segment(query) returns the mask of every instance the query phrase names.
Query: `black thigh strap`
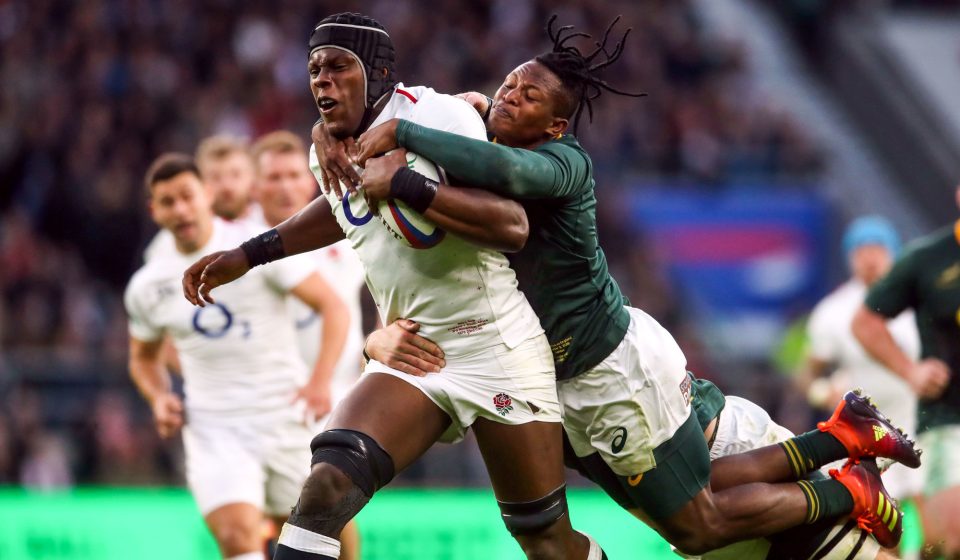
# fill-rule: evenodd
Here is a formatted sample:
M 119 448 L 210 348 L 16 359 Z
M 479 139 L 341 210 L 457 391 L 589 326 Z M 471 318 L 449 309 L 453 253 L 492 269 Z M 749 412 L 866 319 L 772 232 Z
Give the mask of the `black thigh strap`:
M 567 511 L 567 502 L 565 492 L 565 484 L 539 499 L 527 502 L 498 502 L 505 525 L 512 535 L 522 535 L 533 534 L 547 528 L 565 515 Z

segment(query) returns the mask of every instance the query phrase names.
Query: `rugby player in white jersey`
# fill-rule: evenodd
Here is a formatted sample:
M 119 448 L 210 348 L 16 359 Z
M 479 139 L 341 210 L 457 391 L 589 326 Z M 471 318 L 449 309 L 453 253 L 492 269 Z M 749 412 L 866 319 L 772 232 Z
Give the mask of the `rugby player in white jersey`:
M 916 433 L 917 397 L 905 381 L 872 358 L 854 337 L 851 326 L 854 315 L 862 307 L 868 288 L 890 271 L 899 247 L 899 238 L 892 224 L 880 216 L 865 216 L 849 224 L 843 236 L 843 249 L 852 274 L 851 278 L 819 302 L 812 311 L 807 328 L 810 346 L 806 368 L 799 379 L 800 387 L 814 406 L 828 409 L 835 401 L 834 396 L 856 387 L 862 388 L 894 423 L 909 433 Z M 893 498 L 901 500 L 919 495 L 923 481 L 922 469 L 910 469 L 895 463 L 884 473 L 884 485 Z M 907 310 L 888 322 L 888 327 L 902 351 L 915 360 L 919 358 L 920 341 L 912 310 Z M 832 369 L 836 370 L 829 380 L 823 377 Z
M 249 153 L 247 143 L 241 139 L 221 134 L 208 137 L 201 141 L 195 153 L 195 159 L 205 185 L 211 192 L 213 211 L 215 215 L 228 221 L 249 219 L 261 224 L 263 220 L 259 207 L 252 201 L 252 190 L 254 178 L 253 162 Z M 144 250 L 144 260 L 148 261 L 160 254 L 172 255 L 177 253 L 173 236 L 168 230 L 160 229 Z
M 309 415 L 320 418 L 330 410 L 328 385 L 343 346 L 349 317 L 346 307 L 308 261 L 298 258 L 265 267 L 223 290 L 218 305 L 197 309 L 184 302 L 179 293 L 180 270 L 208 251 L 234 246 L 260 229 L 243 222 L 228 223 L 213 216 L 209 194 L 191 157 L 183 154 L 165 154 L 152 163 L 146 178 L 151 216 L 158 225 L 172 233 L 177 254 L 159 254 L 133 275 L 125 294 L 125 305 L 130 318 L 130 375 L 151 408 L 161 437 L 170 437 L 183 427 L 187 483 L 224 557 L 239 560 L 261 560 L 263 556 L 262 524 L 264 513 L 282 521 L 296 501 L 301 483 L 308 474 L 305 463 L 310 455 L 304 451 L 313 433 L 292 402 L 303 401 Z M 333 327 L 324 335 L 323 350 L 312 374 L 300 358 L 286 302 L 289 293 L 316 308 Z M 185 402 L 175 394 L 161 354 L 165 336 L 173 340 L 182 368 Z
M 317 194 L 317 183 L 309 168 L 307 151 L 303 141 L 290 131 L 276 131 L 259 138 L 251 148 L 251 155 L 255 164 L 256 178 L 253 191 L 267 225 L 276 226 L 305 207 Z M 302 256 L 311 260 L 328 283 L 334 288 L 349 310 L 350 322 L 343 351 L 334 371 L 330 386 L 331 401 L 334 406 L 343 398 L 359 377 L 362 367 L 363 336 L 360 295 L 364 282 L 363 266 L 347 239 Z M 290 302 L 301 355 L 307 364 L 315 363 L 320 351 L 319 342 L 326 324 L 313 308 L 293 298 Z M 341 559 L 359 558 L 359 535 L 355 522 L 351 521 L 341 533 Z
M 479 246 L 516 251 L 526 240 L 527 225 L 520 205 L 478 190 L 437 188 L 429 199 L 409 205 L 442 228 L 444 201 L 451 197 L 473 197 L 470 214 L 478 227 L 461 238 L 448 235 L 435 247 L 419 251 L 400 242 L 372 215 L 362 196 L 349 196 L 340 201 L 333 193 L 320 197 L 291 219 L 235 249 L 205 256 L 184 273 L 184 294 L 194 305 L 213 305 L 211 290 L 233 281 L 263 263 L 349 239 L 364 265 L 367 283 L 386 324 L 400 318 L 411 318 L 445 353 L 446 365 L 439 374 L 416 378 L 371 360 L 357 385 L 332 413 L 325 430 L 312 441 L 314 467 L 282 533 L 276 559 L 333 559 L 339 556 L 338 534 L 377 491 L 437 441 L 458 441 L 471 426 L 478 440 L 505 523 L 528 557 L 575 559 L 603 557 L 596 543 L 572 530 L 566 510 L 558 404 L 552 355 L 538 320 L 517 287 L 515 275 L 502 254 Z M 463 102 L 425 87 L 405 87 L 394 77 L 394 50 L 389 36 L 378 22 L 358 14 L 339 14 L 323 19 L 311 35 L 308 65 L 311 89 L 328 131 L 339 138 L 352 138 L 385 119 L 399 117 L 481 140 L 487 136 L 477 112 Z

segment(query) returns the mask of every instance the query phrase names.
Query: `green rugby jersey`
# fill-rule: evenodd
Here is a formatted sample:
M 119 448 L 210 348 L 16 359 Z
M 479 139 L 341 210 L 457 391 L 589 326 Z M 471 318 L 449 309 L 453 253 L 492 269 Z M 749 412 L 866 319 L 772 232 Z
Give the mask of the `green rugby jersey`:
M 954 226 L 945 228 L 912 244 L 894 266 L 890 273 L 871 288 L 865 303 L 867 307 L 886 317 L 893 318 L 906 308 L 914 308 L 922 347 L 922 358 L 938 358 L 946 362 L 952 372 L 951 382 L 939 399 L 931 400 L 920 399 L 918 405 L 918 432 L 948 424 L 960 424 L 960 320 L 960 220 Z
M 567 379 L 583 373 L 596 366 L 620 344 L 631 321 L 624 307 L 628 302 L 609 273 L 604 254 L 598 243 L 596 227 L 596 202 L 591 160 L 574 137 L 569 135 L 547 142 L 533 150 L 517 149 L 434 130 L 401 119 L 396 135 L 400 146 L 429 158 L 465 184 L 481 187 L 521 202 L 526 210 L 530 225 L 530 236 L 523 250 L 509 256 L 522 290 L 540 319 L 553 351 L 558 379 Z

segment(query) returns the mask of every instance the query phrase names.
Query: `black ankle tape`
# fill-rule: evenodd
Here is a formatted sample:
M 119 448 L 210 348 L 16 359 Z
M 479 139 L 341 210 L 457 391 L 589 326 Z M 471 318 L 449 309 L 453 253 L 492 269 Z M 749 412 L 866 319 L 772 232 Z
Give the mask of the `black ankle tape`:
M 438 189 L 438 183 L 408 168 L 402 168 L 396 172 L 391 181 L 390 193 L 393 198 L 403 201 L 414 210 L 422 214 L 427 210 L 435 197 Z
M 241 244 L 240 248 L 244 253 L 251 268 L 277 260 L 284 258 L 286 256 L 282 241 L 279 234 L 276 229 L 271 229 Z

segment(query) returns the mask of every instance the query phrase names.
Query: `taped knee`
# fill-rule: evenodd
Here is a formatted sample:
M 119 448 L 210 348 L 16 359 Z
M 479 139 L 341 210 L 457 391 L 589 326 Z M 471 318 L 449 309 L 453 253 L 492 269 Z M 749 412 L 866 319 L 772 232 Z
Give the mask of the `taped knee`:
M 527 502 L 498 502 L 503 520 L 509 532 L 514 536 L 519 536 L 535 534 L 549 527 L 564 516 L 567 512 L 567 503 L 564 484 L 557 489 L 538 499 Z
M 369 498 L 378 490 L 391 481 L 394 475 L 394 465 L 391 457 L 372 437 L 358 431 L 338 429 L 321 432 L 311 441 L 312 465 L 323 463 L 332 465 L 341 471 Z

